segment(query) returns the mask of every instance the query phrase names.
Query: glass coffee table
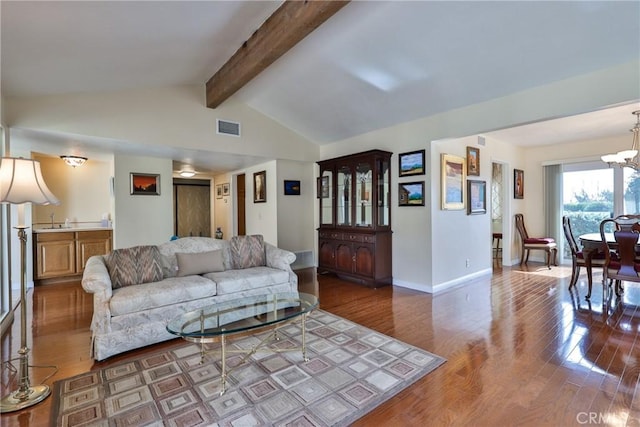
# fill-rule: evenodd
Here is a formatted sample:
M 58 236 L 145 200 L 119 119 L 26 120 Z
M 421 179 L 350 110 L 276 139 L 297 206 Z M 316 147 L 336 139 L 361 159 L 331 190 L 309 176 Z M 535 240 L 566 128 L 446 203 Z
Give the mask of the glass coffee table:
M 308 361 L 306 353 L 306 317 L 314 309 L 318 307 L 319 302 L 316 296 L 304 293 L 295 292 L 291 293 L 267 294 L 240 298 L 208 306 L 182 314 L 169 322 L 166 328 L 168 332 L 181 337 L 187 341 L 201 344 L 201 365 L 206 354 L 205 344 L 220 341 L 221 365 L 221 396 L 226 391 L 228 370 L 226 360 L 227 353 L 244 353 L 245 355 L 237 366 L 242 365 L 250 356 L 263 349 L 265 345 L 274 340 L 278 340 L 277 332 L 278 328 L 299 319 L 301 323 L 302 334 L 301 341 L 301 347 L 282 349 L 268 349 L 274 352 L 301 350 L 304 361 Z M 227 336 L 246 333 L 270 328 L 272 332 L 251 349 L 227 349 Z

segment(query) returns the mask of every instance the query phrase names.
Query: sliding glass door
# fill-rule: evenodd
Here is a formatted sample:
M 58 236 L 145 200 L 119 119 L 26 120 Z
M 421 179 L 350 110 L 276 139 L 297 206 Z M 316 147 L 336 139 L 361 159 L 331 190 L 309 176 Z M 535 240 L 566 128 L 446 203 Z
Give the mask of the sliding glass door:
M 640 173 L 629 168 L 611 168 L 599 161 L 567 164 L 562 165 L 562 215 L 567 215 L 571 220 L 572 227 L 575 237 L 587 233 L 599 233 L 599 223 L 605 218 L 626 214 L 635 214 L 640 212 Z M 563 244 L 562 256 L 570 261 L 571 257 L 568 246 Z

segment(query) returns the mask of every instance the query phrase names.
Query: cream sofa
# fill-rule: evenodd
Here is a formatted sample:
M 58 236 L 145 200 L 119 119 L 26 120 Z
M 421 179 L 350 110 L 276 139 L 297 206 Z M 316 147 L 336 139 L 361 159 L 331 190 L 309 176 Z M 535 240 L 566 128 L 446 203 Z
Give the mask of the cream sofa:
M 94 310 L 91 326 L 92 334 L 91 354 L 94 359 L 101 360 L 126 351 L 175 338 L 166 329 L 167 322 L 183 313 L 208 305 L 246 296 L 297 291 L 298 280 L 290 265 L 295 261 L 295 254 L 263 242 L 264 265 L 250 266 L 237 265 L 247 260 L 240 260 L 235 239 L 262 237 L 258 236 L 235 237 L 230 241 L 201 237 L 187 237 L 150 247 L 155 255 L 150 262 L 143 262 L 135 257 L 115 258 L 117 250 L 108 255 L 94 256 L 87 261 L 82 280 L 82 286 L 85 291 L 93 294 Z M 112 277 L 120 268 L 133 261 L 133 275 L 149 269 L 161 268 L 160 280 L 117 287 L 112 286 Z M 211 255 L 216 255 L 218 262 L 202 262 Z M 204 264 L 218 267 L 203 268 Z M 189 274 L 191 269 L 200 274 Z M 181 275 L 180 264 L 185 266 L 183 270 Z M 150 266 L 157 263 L 161 266 Z

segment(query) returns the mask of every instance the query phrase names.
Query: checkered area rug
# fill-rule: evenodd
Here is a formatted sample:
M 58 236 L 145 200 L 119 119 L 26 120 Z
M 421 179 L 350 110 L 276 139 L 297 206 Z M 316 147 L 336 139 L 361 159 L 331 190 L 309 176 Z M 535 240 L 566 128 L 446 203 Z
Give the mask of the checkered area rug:
M 307 353 L 310 360 L 304 363 L 301 351 L 281 352 L 259 352 L 250 357 L 246 363 L 239 364 L 242 354 L 227 354 L 227 366 L 234 368 L 228 375 L 227 391 L 220 397 L 220 352 L 214 351 L 207 355 L 204 364 L 200 364 L 200 349 L 198 345 L 186 343 L 178 349 L 145 356 L 59 381 L 54 383 L 51 425 L 60 426 L 140 426 L 144 425 L 187 426 L 253 426 L 257 425 L 336 426 L 348 425 L 442 364 L 445 359 L 321 310 L 315 310 L 307 319 Z M 294 348 L 301 346 L 301 324 L 296 322 L 278 329 L 279 340 L 271 344 L 279 349 Z M 228 341 L 227 346 L 242 349 L 252 348 L 264 335 L 259 334 Z M 211 344 L 210 350 L 217 350 L 220 344 Z

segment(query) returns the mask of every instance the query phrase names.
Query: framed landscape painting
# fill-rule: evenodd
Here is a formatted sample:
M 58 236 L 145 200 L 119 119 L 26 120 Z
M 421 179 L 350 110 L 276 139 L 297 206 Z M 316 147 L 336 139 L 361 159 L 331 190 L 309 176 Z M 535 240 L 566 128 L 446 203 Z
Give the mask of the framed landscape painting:
M 421 175 L 425 174 L 425 150 L 420 150 L 418 151 L 408 152 L 399 154 L 399 175 L 400 177 L 417 175 Z
M 284 195 L 300 195 L 300 181 L 298 180 L 284 180 Z
M 160 175 L 158 174 L 134 173 L 130 173 L 130 179 L 131 183 L 130 194 L 133 195 L 160 195 Z
M 399 206 L 424 206 L 424 181 L 419 182 L 415 182 L 399 183 L 398 190 L 398 200 Z
M 441 154 L 441 188 L 442 210 L 462 210 L 465 206 L 465 192 L 466 168 L 465 159 L 460 157 L 448 154 Z

